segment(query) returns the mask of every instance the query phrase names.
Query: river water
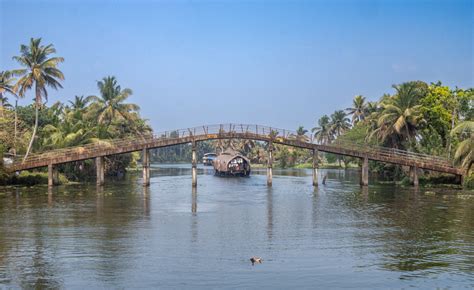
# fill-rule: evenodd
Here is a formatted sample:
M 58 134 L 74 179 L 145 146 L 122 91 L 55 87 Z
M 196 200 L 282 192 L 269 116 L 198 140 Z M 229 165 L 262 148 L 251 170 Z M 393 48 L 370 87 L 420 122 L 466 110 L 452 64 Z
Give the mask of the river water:
M 360 288 L 474 288 L 474 197 L 472 192 L 375 185 L 360 189 L 357 171 L 320 170 L 328 177 L 325 185 L 313 190 L 310 170 L 275 170 L 272 188 L 267 188 L 265 170 L 255 170 L 250 178 L 216 178 L 209 167 L 199 167 L 198 190 L 192 191 L 190 165 L 155 165 L 151 172 L 151 186 L 143 189 L 138 172 L 120 180 L 107 179 L 104 188 L 98 188 L 93 184 L 59 186 L 48 192 L 47 187 L 0 188 L 0 288 L 189 288 Z M 249 259 L 253 255 L 263 257 L 263 263 L 252 266 Z

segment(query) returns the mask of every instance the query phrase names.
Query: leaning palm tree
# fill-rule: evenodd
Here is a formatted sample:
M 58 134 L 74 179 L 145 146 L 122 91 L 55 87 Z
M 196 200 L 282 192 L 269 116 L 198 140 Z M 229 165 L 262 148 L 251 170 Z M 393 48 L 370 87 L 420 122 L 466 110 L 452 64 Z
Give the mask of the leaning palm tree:
M 474 121 L 464 121 L 457 125 L 451 132 L 451 136 L 460 135 L 464 140 L 459 143 L 454 156 L 454 160 L 459 164 L 465 169 L 468 174 L 474 162 Z
M 64 74 L 56 67 L 65 60 L 61 57 L 51 57 L 52 54 L 56 53 L 55 47 L 51 44 L 45 46 L 41 44 L 41 38 L 35 39 L 31 37 L 29 45 L 21 45 L 20 50 L 21 55 L 12 58 L 25 68 L 17 71 L 20 77 L 15 87 L 17 88 L 18 93 L 22 98 L 26 93 L 26 92 L 34 87 L 35 93 L 35 122 L 32 135 L 24 160 L 27 158 L 31 150 L 37 131 L 39 110 L 42 105 L 43 99 L 47 99 L 48 96 L 47 87 L 50 87 L 54 89 L 63 88 L 59 80 L 64 80 Z
M 346 113 L 342 110 L 339 110 L 334 112 L 331 116 L 330 127 L 330 129 L 332 133 L 336 137 L 340 136 L 343 133 L 350 128 L 350 121 L 347 117 Z
M 331 130 L 330 119 L 327 115 L 323 115 L 318 121 L 318 126 L 311 129 L 311 130 L 314 134 L 314 137 L 316 141 L 322 144 L 326 144 L 331 142 L 332 138 Z
M 424 83 L 418 82 L 409 82 L 394 86 L 396 94 L 392 96 L 384 96 L 380 104 L 381 110 L 378 116 L 376 128 L 373 131 L 370 136 L 375 136 L 386 145 L 399 148 L 405 140 L 409 142 L 414 140 L 419 128 L 424 122 L 423 116 L 419 102 L 420 98 L 424 96 L 425 92 Z
M 352 124 L 354 125 L 358 122 L 363 120 L 366 116 L 367 112 L 367 102 L 366 104 L 365 99 L 362 95 L 358 95 L 354 97 L 353 102 L 353 106 L 350 108 L 345 109 L 348 113 L 348 115 L 352 115 Z
M 94 96 L 90 97 L 95 101 L 94 108 L 92 111 L 97 117 L 99 124 L 104 125 L 108 128 L 114 121 L 134 121 L 136 116 L 134 113 L 140 109 L 138 105 L 129 103 L 124 103 L 125 100 L 132 95 L 132 90 L 127 88 L 123 89 L 117 83 L 116 77 L 109 76 L 98 82 L 98 86 L 100 93 L 99 97 Z

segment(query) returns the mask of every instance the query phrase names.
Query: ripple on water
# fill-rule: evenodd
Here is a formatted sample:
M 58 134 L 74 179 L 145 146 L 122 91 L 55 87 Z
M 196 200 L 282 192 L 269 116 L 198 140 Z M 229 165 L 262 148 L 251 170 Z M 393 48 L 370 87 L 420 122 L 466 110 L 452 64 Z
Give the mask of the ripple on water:
M 50 192 L 44 187 L 0 189 L 0 283 L 0 287 L 37 288 L 155 288 L 159 287 L 176 288 L 261 288 L 292 288 L 316 285 L 322 288 L 343 288 L 474 287 L 474 203 L 467 202 L 473 195 L 469 192 L 429 189 L 428 193 L 407 188 L 371 185 L 368 189 L 358 187 L 358 171 L 321 170 L 321 175 L 327 175 L 326 185 L 311 187 L 311 170 L 275 170 L 273 187 L 266 187 L 265 170 L 257 169 L 250 178 L 220 178 L 212 175 L 211 169 L 199 167 L 198 188 L 192 191 L 189 165 L 153 165 L 150 188 L 142 188 L 140 175 L 131 175 L 124 180 L 108 180 L 103 189 L 92 185 L 73 185 L 56 187 Z M 263 257 L 264 263 L 252 267 L 248 258 L 255 255 Z

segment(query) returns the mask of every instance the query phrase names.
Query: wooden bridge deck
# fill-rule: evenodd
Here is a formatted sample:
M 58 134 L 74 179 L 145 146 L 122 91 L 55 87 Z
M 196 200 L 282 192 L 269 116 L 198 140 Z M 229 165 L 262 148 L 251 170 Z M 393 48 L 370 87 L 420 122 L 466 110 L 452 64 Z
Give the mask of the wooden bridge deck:
M 296 147 L 349 156 L 390 163 L 416 167 L 429 170 L 460 175 L 464 173 L 462 169 L 454 166 L 451 161 L 440 157 L 387 148 L 356 144 L 342 143 L 337 143 L 325 145 L 315 143 L 312 137 L 308 135 L 300 137 L 293 131 L 257 125 L 237 124 L 204 126 L 165 132 L 156 135 L 112 140 L 99 144 L 89 144 L 81 146 L 59 149 L 31 155 L 23 162 L 19 157 L 6 169 L 12 172 L 65 163 L 95 158 L 95 157 L 112 155 L 138 151 L 145 149 L 157 148 L 207 140 L 224 139 L 249 139 L 276 143 Z

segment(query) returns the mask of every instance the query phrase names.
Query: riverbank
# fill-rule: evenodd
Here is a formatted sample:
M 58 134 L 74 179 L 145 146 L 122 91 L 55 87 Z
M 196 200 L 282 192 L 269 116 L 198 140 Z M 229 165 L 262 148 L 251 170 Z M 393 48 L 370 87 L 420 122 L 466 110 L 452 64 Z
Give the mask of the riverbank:
M 36 172 L 22 171 L 19 175 L 15 174 L 5 174 L 5 173 L 0 176 L 0 186 L 15 185 L 22 185 L 31 186 L 35 185 L 48 184 L 48 172 Z M 59 185 L 66 184 L 70 182 L 64 174 L 59 173 L 55 181 L 55 183 Z
M 48 177 L 47 172 L 37 171 L 30 172 L 25 170 L 18 175 L 5 173 L 4 167 L 0 166 L 0 186 L 15 185 L 33 186 L 34 185 L 43 185 L 48 183 Z M 424 188 L 432 188 L 436 187 L 447 188 L 454 188 L 458 189 L 462 188 L 470 190 L 474 189 L 474 174 L 472 174 L 465 178 L 463 185 L 456 184 L 455 176 L 444 175 L 420 176 L 420 186 Z M 401 186 L 411 186 L 409 178 L 405 177 L 400 180 L 385 180 L 381 177 L 374 182 L 378 184 Z M 354 170 L 358 169 L 358 164 L 351 163 L 346 167 L 342 167 L 337 163 L 326 163 L 319 165 L 319 169 Z M 283 168 L 274 165 L 274 169 L 312 169 L 312 163 L 302 163 L 291 167 Z M 60 172 L 55 182 L 57 185 L 72 183 L 65 175 Z M 139 172 L 143 169 L 139 166 L 126 168 L 126 172 Z M 265 164 L 252 164 L 252 168 L 259 169 L 263 169 L 268 166 Z M 188 164 L 183 162 L 184 163 L 161 163 L 164 164 Z M 374 171 L 373 176 L 377 174 Z

